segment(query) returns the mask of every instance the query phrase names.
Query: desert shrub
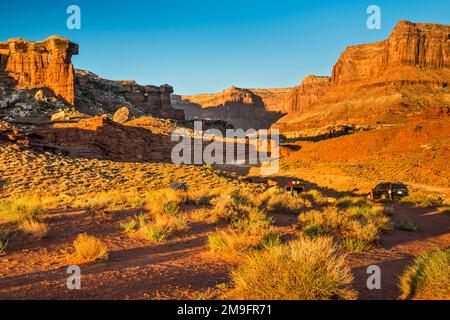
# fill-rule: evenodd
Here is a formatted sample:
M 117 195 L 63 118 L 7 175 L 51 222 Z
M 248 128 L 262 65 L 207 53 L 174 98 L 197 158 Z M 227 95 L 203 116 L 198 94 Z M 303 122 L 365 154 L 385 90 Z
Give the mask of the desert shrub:
M 30 220 L 26 220 L 20 225 L 20 229 L 24 232 L 31 235 L 35 238 L 37 239 L 41 239 L 46 237 L 50 229 L 49 225 L 47 223 L 43 222 L 36 221 Z
M 399 286 L 402 292 L 404 298 L 429 299 L 449 299 L 450 295 L 450 248 L 445 249 L 435 250 L 422 255 L 416 258 L 412 264 L 408 267 L 400 278 Z
M 308 205 L 311 204 L 300 197 L 296 197 L 292 195 L 288 192 L 280 188 L 275 187 L 270 189 L 265 192 L 259 197 L 258 202 L 261 208 L 266 210 L 270 212 L 281 212 L 291 214 L 297 214 Z
M 134 218 L 122 223 L 121 222 L 120 226 L 125 233 L 132 233 L 136 231 L 139 226 L 139 222 L 138 221 L 136 218 Z
M 306 192 L 301 194 L 300 197 L 307 201 L 308 201 L 313 205 L 319 207 L 325 206 L 329 204 L 328 198 L 323 195 L 322 193 L 317 190 L 310 190 Z
M 311 210 L 299 216 L 299 220 L 301 227 L 302 231 L 306 233 L 309 236 L 313 237 L 328 234 L 338 233 L 347 222 L 347 217 L 340 211 L 331 207 L 326 209 L 322 212 L 317 210 Z
M 337 208 L 342 210 L 354 207 L 364 207 L 369 205 L 370 203 L 368 200 L 360 197 L 351 197 L 348 196 L 338 199 L 335 205 Z
M 371 249 L 371 244 L 364 241 L 349 238 L 345 238 L 341 241 L 341 245 L 346 249 L 352 252 L 362 252 Z
M 401 201 L 404 203 L 409 203 L 419 207 L 430 207 L 439 206 L 443 204 L 443 200 L 440 198 L 435 196 L 431 196 L 424 193 L 418 192 L 414 192 L 409 195 L 410 196 L 404 197 Z
M 9 241 L 9 236 L 7 232 L 1 231 L 0 232 L 0 256 L 5 254 L 6 253 L 6 249 L 8 245 Z
M 249 194 L 242 192 L 238 190 L 231 190 L 214 199 L 211 203 L 215 206 L 211 212 L 211 219 L 216 222 L 223 222 L 230 223 L 234 221 L 238 220 L 242 217 L 248 216 L 251 211 L 255 209 L 256 205 L 251 201 L 251 197 Z
M 355 207 L 347 206 L 345 210 L 335 207 L 327 207 L 322 211 L 312 210 L 300 215 L 299 220 L 301 230 L 309 237 L 315 237 L 323 235 L 331 235 L 345 240 L 349 246 L 351 241 L 360 242 L 359 247 L 363 247 L 361 243 L 365 243 L 365 247 L 369 248 L 379 237 L 382 232 L 391 228 L 392 224 L 389 216 L 390 211 L 381 206 L 377 206 L 369 203 L 357 202 Z
M 73 244 L 74 250 L 72 255 L 71 253 L 71 258 L 77 261 L 82 262 L 87 262 L 106 261 L 108 258 L 109 252 L 108 248 L 104 245 L 102 241 L 94 237 L 84 233 L 77 236 L 77 237 Z
M 226 228 L 213 233 L 208 237 L 207 246 L 210 252 L 219 254 L 223 257 L 231 259 L 239 259 L 243 254 L 253 250 L 267 249 L 281 243 L 281 238 L 272 225 L 273 221 L 267 217 L 264 213 L 255 208 L 248 212 L 248 216 L 236 220 Z
M 174 235 L 181 232 L 185 231 L 188 227 L 187 219 L 181 215 L 171 214 L 156 214 L 151 221 L 145 222 L 141 222 L 138 231 L 137 230 L 139 236 L 144 239 L 154 243 L 160 243 L 165 241 Z
M 248 300 L 319 300 L 342 299 L 356 299 L 356 293 L 351 287 L 353 279 L 350 268 L 346 264 L 345 255 L 339 252 L 331 239 L 321 237 L 313 239 L 302 238 L 284 245 L 276 246 L 266 251 L 252 253 L 246 256 L 239 267 L 233 271 L 231 277 L 234 288 L 230 294 L 232 298 Z
M 144 199 L 135 193 L 118 191 L 119 190 L 115 190 L 107 192 L 94 194 L 85 196 L 73 202 L 72 206 L 79 208 L 84 208 L 87 210 L 94 212 L 100 212 L 106 210 L 123 210 L 129 208 L 139 208 L 143 207 L 145 202 Z
M 200 205 L 209 205 L 214 197 L 214 196 L 209 189 L 200 189 L 202 190 L 193 191 L 189 191 L 187 194 L 187 200 L 186 200 L 189 204 Z
M 176 214 L 180 212 L 182 204 L 188 200 L 188 196 L 186 192 L 178 190 L 168 188 L 155 191 L 148 193 L 146 200 L 147 205 L 147 209 L 153 214 Z
M 411 232 L 417 231 L 419 229 L 417 225 L 412 222 L 409 218 L 405 217 L 400 217 L 396 220 L 395 225 L 396 227 L 401 230 Z
M 17 222 L 22 223 L 26 221 L 40 221 L 44 218 L 45 210 L 41 199 L 37 198 L 12 198 L 8 199 L 0 200 L 0 218 L 5 222 Z

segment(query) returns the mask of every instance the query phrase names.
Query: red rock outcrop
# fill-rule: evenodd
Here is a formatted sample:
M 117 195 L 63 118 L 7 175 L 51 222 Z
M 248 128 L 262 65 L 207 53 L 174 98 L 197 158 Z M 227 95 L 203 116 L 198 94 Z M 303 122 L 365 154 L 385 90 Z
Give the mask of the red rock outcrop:
M 128 107 L 133 116 L 151 115 L 158 118 L 184 120 L 184 112 L 173 108 L 171 104 L 171 95 L 174 89 L 169 85 L 156 86 L 148 85 L 140 85 L 131 80 L 117 81 L 103 79 L 96 75 L 88 71 L 80 70 L 76 70 L 75 79 L 77 92 L 76 96 L 77 100 L 77 108 L 84 113 L 91 115 L 95 115 L 101 113 L 115 113 L 119 108 L 124 106 Z
M 35 143 L 31 144 L 38 147 L 41 142 L 41 144 L 56 146 L 64 150 L 72 157 L 77 157 L 103 159 L 118 161 L 136 162 L 145 161 L 170 161 L 172 146 L 170 136 L 155 134 L 144 128 L 124 125 L 114 122 L 106 116 L 99 116 L 72 123 L 67 123 L 55 124 L 51 126 L 38 128 L 33 131 L 32 136 L 39 139 L 39 143 Z
M 286 102 L 287 107 L 290 111 L 288 115 L 278 121 L 274 126 L 285 132 L 341 124 L 352 124 L 363 125 L 403 123 L 407 118 L 418 115 L 425 117 L 437 114 L 445 115 L 445 111 L 450 105 L 449 93 L 450 71 L 450 25 L 443 25 L 400 21 L 387 40 L 374 43 L 348 47 L 342 54 L 333 69 L 331 80 L 322 79 L 293 89 Z M 441 112 L 433 112 L 429 110 L 444 110 Z
M 289 93 L 286 98 L 284 104 L 284 110 L 288 113 L 300 111 L 305 110 L 314 103 L 319 100 L 319 98 L 325 95 L 331 84 L 330 77 L 324 76 L 320 76 L 310 75 L 303 80 L 301 85 L 293 88 Z
M 375 43 L 348 47 L 339 59 L 333 69 L 332 80 L 333 85 L 344 85 L 349 83 L 362 82 L 371 83 L 381 81 L 406 80 L 417 80 L 417 74 L 415 68 L 421 67 L 441 71 L 450 68 L 450 26 L 424 23 L 414 23 L 406 21 L 400 21 L 387 40 Z M 408 72 L 399 72 L 401 67 L 414 67 Z M 438 72 L 434 74 L 437 80 L 442 77 Z M 443 78 L 445 82 L 449 78 Z
M 20 39 L 11 39 L 6 42 L 0 42 L 0 82 L 5 83 L 16 89 L 25 89 L 48 88 L 52 90 L 56 96 L 60 97 L 69 105 L 74 106 L 75 102 L 74 79 L 74 70 L 71 60 L 72 55 L 78 54 L 78 46 L 67 39 L 61 37 L 53 36 L 41 42 L 33 42 Z

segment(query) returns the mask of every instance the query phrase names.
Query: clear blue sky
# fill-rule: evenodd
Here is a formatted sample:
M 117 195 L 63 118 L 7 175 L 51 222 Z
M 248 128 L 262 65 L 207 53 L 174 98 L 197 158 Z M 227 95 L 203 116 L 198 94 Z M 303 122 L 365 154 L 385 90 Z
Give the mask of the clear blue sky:
M 32 40 L 40 40 L 56 34 L 67 37 L 80 45 L 80 55 L 72 58 L 76 68 L 87 69 L 108 79 L 133 79 L 143 84 L 172 84 L 178 94 L 216 92 L 233 85 L 241 87 L 289 87 L 298 84 L 307 74 L 330 75 L 333 64 L 347 45 L 372 42 L 386 38 L 398 20 L 405 19 L 420 22 L 430 22 L 450 24 L 450 0 L 390 0 L 382 1 L 344 0 L 340 1 L 322 0 L 163 0 L 111 0 L 105 1 L 83 0 L 39 0 L 2 1 L 0 12 L 0 42 L 16 36 Z M 366 8 L 371 4 L 378 4 L 382 10 L 382 30 L 369 31 L 366 27 Z M 66 29 L 66 7 L 71 4 L 79 5 L 82 12 L 82 29 L 74 31 Z

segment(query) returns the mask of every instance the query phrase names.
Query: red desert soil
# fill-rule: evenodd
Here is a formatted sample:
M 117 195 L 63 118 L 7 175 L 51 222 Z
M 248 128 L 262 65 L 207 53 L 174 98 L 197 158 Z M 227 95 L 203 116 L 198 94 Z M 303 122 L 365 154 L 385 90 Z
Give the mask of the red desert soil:
M 69 209 L 64 211 L 54 211 L 49 214 L 52 227 L 48 238 L 40 241 L 28 239 L 13 239 L 8 255 L 0 258 L 0 299 L 207 299 L 219 297 L 221 291 L 216 286 L 228 281 L 231 264 L 207 257 L 205 245 L 207 234 L 217 226 L 204 223 L 193 223 L 189 232 L 165 244 L 152 245 L 145 241 L 130 237 L 121 232 L 119 224 L 138 211 L 118 212 L 100 215 L 78 210 Z M 397 230 L 391 231 L 383 236 L 381 247 L 362 254 L 352 254 L 350 260 L 355 276 L 355 287 L 359 291 L 361 299 L 397 299 L 400 295 L 397 285 L 398 277 L 414 256 L 435 247 L 445 247 L 450 245 L 449 218 L 439 214 L 432 209 L 413 208 L 405 205 L 397 205 L 394 214 L 407 216 L 420 227 L 420 231 L 410 233 Z M 76 236 L 84 231 L 102 239 L 111 250 L 108 262 L 101 264 L 89 264 L 81 265 L 82 275 L 82 289 L 77 291 L 66 289 L 67 267 L 64 251 L 69 249 Z M 375 264 L 382 268 L 382 290 L 370 291 L 366 289 L 366 267 Z M 288 236 L 294 233 L 292 225 L 296 223 L 295 216 L 274 214 L 281 232 Z

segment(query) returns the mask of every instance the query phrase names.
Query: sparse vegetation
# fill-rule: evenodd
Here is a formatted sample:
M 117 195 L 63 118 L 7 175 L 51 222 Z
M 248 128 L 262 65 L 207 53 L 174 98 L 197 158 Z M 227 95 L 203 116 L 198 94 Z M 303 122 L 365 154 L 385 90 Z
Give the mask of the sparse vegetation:
M 253 210 L 248 211 L 246 216 L 236 220 L 224 229 L 212 233 L 208 238 L 207 246 L 210 252 L 220 254 L 220 256 L 232 259 L 240 258 L 244 254 L 253 250 L 264 249 L 268 249 L 281 243 L 280 237 L 277 233 L 272 225 L 272 220 L 267 217 L 264 213 L 255 208 L 251 209 Z
M 70 257 L 71 260 L 75 260 L 78 262 L 89 262 L 106 261 L 108 258 L 109 252 L 108 248 L 104 245 L 102 241 L 93 236 L 84 233 L 79 235 L 76 239 L 73 244 L 74 250 Z
M 450 248 L 445 249 L 435 250 L 427 253 L 416 258 L 412 264 L 408 267 L 400 278 L 399 286 L 403 294 L 403 298 L 428 299 L 450 299 Z
M 185 231 L 188 227 L 188 223 L 186 218 L 180 215 L 176 214 L 157 214 L 151 221 L 141 224 L 137 232 L 140 237 L 154 243 L 160 243 L 165 241 L 175 234 Z
M 41 239 L 46 237 L 50 229 L 50 227 L 48 223 L 31 220 L 26 220 L 21 224 L 20 229 L 24 232 L 31 235 L 35 238 L 37 239 Z
M 123 192 L 118 190 L 114 190 L 108 192 L 93 194 L 82 197 L 73 202 L 73 207 L 84 208 L 90 211 L 95 212 L 99 212 L 107 210 L 116 211 L 126 209 L 131 209 L 140 208 L 144 206 L 145 200 L 137 194 L 129 192 Z
M 395 223 L 395 226 L 399 229 L 404 231 L 413 232 L 418 230 L 419 228 L 417 225 L 412 222 L 409 218 L 405 217 L 399 217 Z
M 243 192 L 237 190 L 231 189 L 220 196 L 216 198 L 212 201 L 214 207 L 211 213 L 213 221 L 230 223 L 238 220 L 242 217 L 248 216 L 250 211 L 254 210 L 256 206 L 251 200 L 250 195 Z
M 261 207 L 270 212 L 282 212 L 290 214 L 300 214 L 301 210 L 311 206 L 311 203 L 307 200 L 305 198 L 292 196 L 289 192 L 277 187 L 273 187 L 261 195 L 259 199 L 259 203 Z
M 341 243 L 343 247 L 349 251 L 354 252 L 361 252 L 366 251 L 372 248 L 371 244 L 364 241 L 359 240 L 350 238 L 344 238 Z
M 0 200 L 0 218 L 3 222 L 22 223 L 26 221 L 42 221 L 45 211 L 43 204 L 41 199 L 33 197 L 34 198 L 12 198 Z
M 167 214 L 171 215 L 179 213 L 181 209 L 181 205 L 188 200 L 188 194 L 183 191 L 179 191 L 168 188 L 149 192 L 146 199 L 147 205 L 147 209 L 153 214 Z
M 360 249 L 369 248 L 377 241 L 382 232 L 391 228 L 391 220 L 389 217 L 390 212 L 382 206 L 374 205 L 364 201 L 346 199 L 334 207 L 327 207 L 322 211 L 312 210 L 299 216 L 300 228 L 308 237 L 315 237 L 323 235 L 331 235 L 343 239 L 343 246 L 354 250 L 354 248 Z M 357 206 L 351 206 L 352 204 Z
M 427 194 L 419 192 L 413 192 L 408 196 L 402 199 L 403 204 L 404 203 L 409 203 L 414 205 L 418 207 L 429 207 L 440 206 L 443 204 L 443 200 L 439 197 L 427 195 Z
M 284 245 L 274 247 L 267 251 L 249 254 L 238 268 L 232 272 L 232 280 L 234 288 L 230 295 L 230 298 L 258 300 L 319 300 L 342 299 L 355 299 L 357 295 L 351 287 L 353 279 L 349 268 L 346 264 L 345 256 L 336 247 L 331 238 L 320 237 L 313 239 L 302 238 Z

